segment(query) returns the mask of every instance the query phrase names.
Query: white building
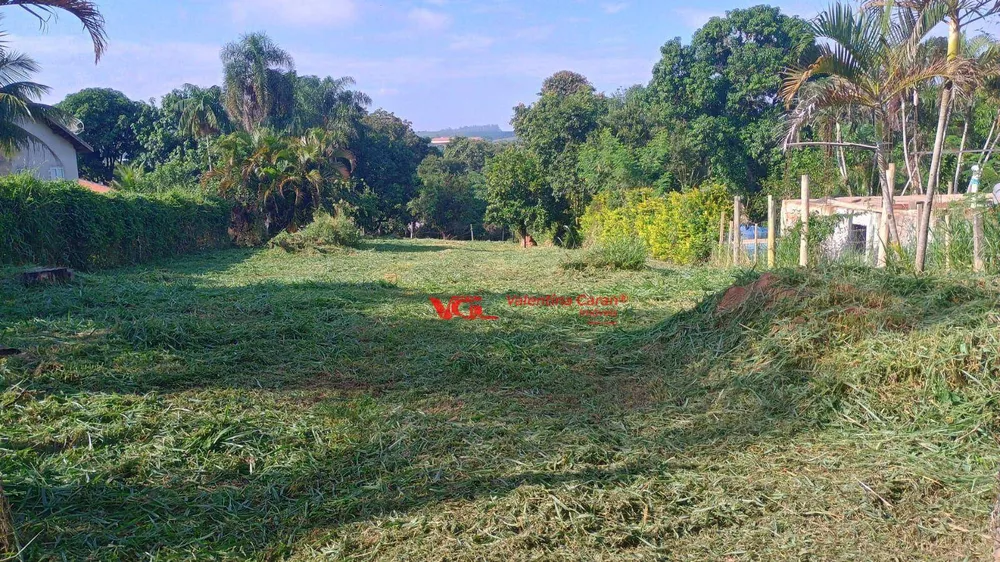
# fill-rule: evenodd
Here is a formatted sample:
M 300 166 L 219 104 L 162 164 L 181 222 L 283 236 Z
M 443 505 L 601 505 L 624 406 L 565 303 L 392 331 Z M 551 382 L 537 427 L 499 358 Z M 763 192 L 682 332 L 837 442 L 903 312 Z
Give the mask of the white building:
M 29 171 L 37 177 L 44 180 L 59 180 L 64 179 L 74 181 L 79 180 L 78 154 L 93 153 L 93 148 L 77 136 L 75 132 L 52 119 L 40 118 L 39 120 L 25 122 L 19 125 L 39 141 L 32 142 L 30 147 L 24 149 L 10 157 L 0 156 L 0 175 Z

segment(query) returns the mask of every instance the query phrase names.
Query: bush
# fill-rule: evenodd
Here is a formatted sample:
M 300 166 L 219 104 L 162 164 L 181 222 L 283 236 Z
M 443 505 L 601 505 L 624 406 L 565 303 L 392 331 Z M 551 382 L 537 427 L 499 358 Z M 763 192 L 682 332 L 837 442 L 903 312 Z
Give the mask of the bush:
M 342 213 L 335 215 L 324 213 L 317 213 L 313 222 L 300 231 L 294 232 L 282 232 L 271 240 L 270 247 L 275 248 L 280 248 L 288 252 L 297 252 L 305 250 L 316 250 L 321 252 L 329 248 L 352 247 L 357 246 L 360 239 L 360 233 L 354 221 Z
M 644 269 L 649 251 L 644 241 L 637 236 L 627 236 L 611 239 L 602 243 L 597 243 L 585 252 L 580 260 L 564 262 L 562 266 L 567 269 L 602 268 L 606 269 L 638 271 Z
M 184 193 L 172 192 L 154 196 L 122 193 L 99 194 L 82 188 L 73 181 L 42 182 L 29 174 L 0 177 L 0 263 L 20 265 L 29 263 L 66 266 L 86 270 L 132 264 L 204 249 L 225 247 L 231 244 L 228 232 L 231 206 L 224 202 Z
M 618 240 L 637 237 L 643 241 L 655 258 L 682 264 L 689 264 L 706 260 L 717 243 L 719 217 L 731 208 L 726 188 L 718 184 L 710 184 L 698 189 L 661 195 L 649 188 L 634 189 L 621 192 L 606 192 L 597 196 L 582 219 L 583 228 L 594 241 L 605 246 Z

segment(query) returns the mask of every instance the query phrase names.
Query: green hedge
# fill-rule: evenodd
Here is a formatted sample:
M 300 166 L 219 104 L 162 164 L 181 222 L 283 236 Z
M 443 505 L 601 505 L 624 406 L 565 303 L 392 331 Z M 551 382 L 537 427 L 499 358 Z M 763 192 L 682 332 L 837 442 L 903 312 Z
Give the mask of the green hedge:
M 53 265 L 66 266 L 85 270 L 141 263 L 153 259 L 206 249 L 224 247 L 231 245 L 228 231 L 231 206 L 224 202 L 181 193 L 169 193 L 157 196 L 118 193 L 100 194 L 82 188 L 72 181 L 44 182 L 27 175 L 0 177 L 0 263 Z

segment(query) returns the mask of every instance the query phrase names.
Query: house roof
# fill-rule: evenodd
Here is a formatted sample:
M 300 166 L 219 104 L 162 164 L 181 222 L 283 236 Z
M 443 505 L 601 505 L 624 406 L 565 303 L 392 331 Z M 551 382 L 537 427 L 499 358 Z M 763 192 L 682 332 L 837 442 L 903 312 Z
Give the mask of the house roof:
M 85 188 L 97 193 L 109 193 L 113 189 L 104 185 L 82 179 L 78 179 L 77 182 L 79 185 Z
M 44 122 L 53 132 L 69 141 L 75 148 L 78 153 L 93 153 L 94 149 L 68 128 L 66 126 L 51 118 L 45 117 Z

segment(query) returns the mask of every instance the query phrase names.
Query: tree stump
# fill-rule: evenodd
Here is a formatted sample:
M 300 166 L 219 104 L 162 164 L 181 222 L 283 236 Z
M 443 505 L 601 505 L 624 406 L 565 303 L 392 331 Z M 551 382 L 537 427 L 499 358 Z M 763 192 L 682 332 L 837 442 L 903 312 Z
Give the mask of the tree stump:
M 527 248 L 537 246 L 531 235 L 525 235 L 522 239 L 522 248 Z
M 22 284 L 29 285 L 44 283 L 62 283 L 71 281 L 73 278 L 73 273 L 69 268 L 62 267 L 60 268 L 46 268 L 27 271 L 21 274 L 20 279 Z

